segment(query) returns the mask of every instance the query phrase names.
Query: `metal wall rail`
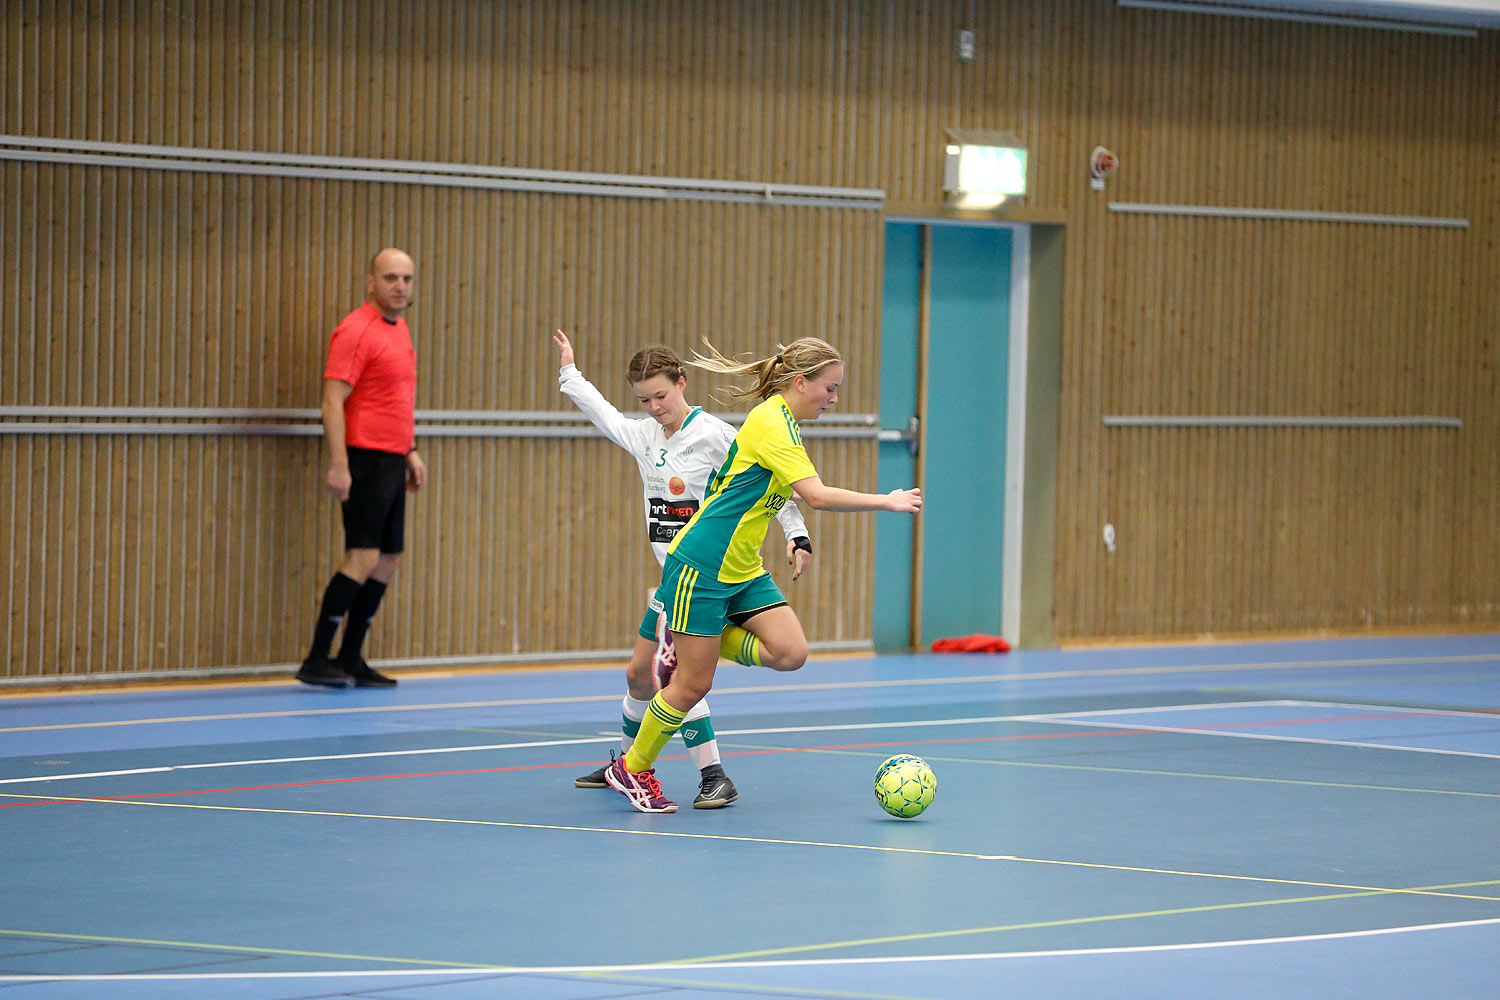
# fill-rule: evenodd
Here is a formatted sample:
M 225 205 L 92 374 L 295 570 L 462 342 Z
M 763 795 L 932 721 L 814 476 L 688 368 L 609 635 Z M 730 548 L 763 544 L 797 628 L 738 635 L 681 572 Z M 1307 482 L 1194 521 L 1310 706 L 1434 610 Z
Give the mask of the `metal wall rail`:
M 1217 427 L 1348 428 L 1435 427 L 1457 429 L 1462 427 L 1462 419 L 1455 417 L 1419 415 L 1413 416 L 1303 416 L 1229 415 L 1219 416 L 1197 415 L 1172 416 L 1164 415 L 1105 415 L 1100 418 L 1103 425 L 1112 427 L 1187 428 Z
M 568 171 L 470 164 L 345 157 L 78 140 L 38 136 L 0 135 L 0 160 L 242 175 L 344 180 L 583 195 L 883 210 L 886 193 L 879 189 Z
M 293 674 L 298 667 L 298 663 L 231 665 L 215 667 L 45 675 L 37 674 L 0 678 L 0 689 L 68 685 L 90 685 L 139 681 L 201 679 Z M 464 666 L 488 666 L 522 668 L 535 664 L 625 662 L 634 652 L 630 647 L 579 651 L 553 651 L 380 659 L 372 661 L 372 665 L 389 669 L 443 669 Z M 866 639 L 813 641 L 808 642 L 810 652 L 867 654 L 873 651 L 872 641 Z
M 27 418 L 0 422 L 0 435 L 37 435 L 322 436 L 321 410 L 306 408 L 121 407 L 99 406 L 15 406 L 0 406 L 0 418 Z M 603 436 L 583 414 L 572 411 L 416 410 L 418 437 L 539 438 L 583 438 Z M 880 429 L 876 414 L 830 414 L 803 428 L 803 436 L 827 438 L 863 438 L 884 441 L 909 441 L 913 431 Z M 727 414 L 720 417 L 734 426 L 743 422 L 744 414 Z M 273 423 L 233 422 L 229 421 L 280 421 Z
M 1218 206 L 1109 202 L 1108 207 L 1111 212 L 1129 214 L 1319 222 L 1426 227 L 1433 228 L 1468 229 L 1470 221 L 1466 218 L 1434 217 L 1386 214 L 1358 213 Z
M 317 437 L 323 434 L 319 424 L 134 423 L 16 422 L 0 424 L 0 435 L 18 436 L 83 435 L 296 437 Z M 464 437 L 493 439 L 518 438 L 534 439 L 604 437 L 594 426 L 512 425 L 418 425 L 414 429 L 417 437 Z M 867 439 L 885 442 L 909 442 L 913 436 L 908 431 L 870 427 L 826 427 L 806 426 L 802 428 L 802 437 L 829 439 Z
M 1452 4 L 1414 3 L 1389 5 L 1392 17 L 1383 16 L 1386 5 L 1377 6 L 1371 2 L 1313 5 L 1303 0 L 1299 2 L 1256 0 L 1233 3 L 1209 3 L 1204 0 L 1117 0 L 1117 5 L 1123 8 L 1261 19 L 1472 38 L 1478 37 L 1478 27 L 1493 21 L 1493 15 L 1480 4 L 1458 9 Z
M 250 419 L 321 420 L 321 410 L 317 408 L 253 408 L 231 407 L 140 406 L 65 405 L 0 405 L 0 418 L 72 418 L 209 419 L 233 420 Z M 588 423 L 588 416 L 576 410 L 493 410 L 415 409 L 416 421 L 463 420 L 497 422 Z M 878 416 L 871 414 L 829 414 L 819 419 L 822 424 L 852 424 L 872 426 L 878 423 Z M 742 413 L 717 414 L 728 423 L 739 424 L 745 419 Z

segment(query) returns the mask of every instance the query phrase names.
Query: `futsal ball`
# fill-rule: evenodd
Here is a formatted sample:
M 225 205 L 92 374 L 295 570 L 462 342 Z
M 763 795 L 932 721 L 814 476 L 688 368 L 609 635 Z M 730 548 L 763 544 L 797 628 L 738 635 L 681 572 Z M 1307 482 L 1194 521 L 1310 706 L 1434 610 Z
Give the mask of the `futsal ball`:
M 912 818 L 922 813 L 933 801 L 937 785 L 935 774 L 927 763 L 919 757 L 904 754 L 891 757 L 879 766 L 874 781 L 874 790 L 877 801 L 886 812 L 899 818 Z

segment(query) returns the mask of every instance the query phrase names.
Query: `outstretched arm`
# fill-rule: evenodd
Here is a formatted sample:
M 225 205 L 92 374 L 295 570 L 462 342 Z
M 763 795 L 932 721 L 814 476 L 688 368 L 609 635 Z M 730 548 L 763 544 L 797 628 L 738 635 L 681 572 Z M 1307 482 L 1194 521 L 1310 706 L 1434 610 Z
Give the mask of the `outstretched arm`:
M 576 367 L 574 351 L 568 337 L 558 329 L 552 337 L 560 352 L 559 387 L 606 437 L 623 448 L 634 452 L 638 435 L 636 429 L 640 421 L 632 421 L 619 412 Z
M 560 369 L 575 364 L 574 352 L 569 340 L 561 329 L 555 331 L 552 339 L 560 350 Z
M 922 508 L 921 489 L 896 489 L 887 494 L 868 494 L 826 485 L 815 475 L 793 483 L 798 496 L 814 509 L 841 512 L 872 511 L 884 511 L 915 514 Z

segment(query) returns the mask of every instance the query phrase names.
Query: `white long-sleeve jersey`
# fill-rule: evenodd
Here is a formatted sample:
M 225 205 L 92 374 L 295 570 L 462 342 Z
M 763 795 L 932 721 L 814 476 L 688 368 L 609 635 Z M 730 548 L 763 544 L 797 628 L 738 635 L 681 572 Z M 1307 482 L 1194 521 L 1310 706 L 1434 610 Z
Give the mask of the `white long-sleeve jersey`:
M 691 409 L 681 428 L 668 439 L 659 423 L 650 417 L 627 418 L 609 402 L 573 364 L 560 368 L 559 387 L 606 437 L 635 456 L 644 487 L 644 504 L 648 538 L 659 564 L 664 562 L 668 545 L 702 504 L 709 480 L 723 463 L 736 432 L 735 427 L 695 406 Z M 794 501 L 786 504 L 777 516 L 786 538 L 810 537 L 803 518 Z

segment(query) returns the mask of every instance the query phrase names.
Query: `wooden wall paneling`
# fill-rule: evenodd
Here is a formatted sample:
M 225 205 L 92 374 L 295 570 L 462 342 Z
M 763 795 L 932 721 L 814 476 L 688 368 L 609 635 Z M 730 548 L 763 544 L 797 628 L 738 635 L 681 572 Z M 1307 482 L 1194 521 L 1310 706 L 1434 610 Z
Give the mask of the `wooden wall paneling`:
M 631 4 L 464 6 L 445 19 L 349 0 L 339 6 L 10 4 L 0 24 L 0 111 L 6 131 L 101 139 L 884 187 L 893 203 L 936 205 L 937 144 L 955 123 L 1017 130 L 1034 150 L 1031 206 L 1067 218 L 1056 613 L 1060 636 L 1495 620 L 1494 387 L 1494 233 L 1495 38 L 1441 39 L 1069 4 L 1057 7 L 949 3 L 715 8 L 711 14 Z M 865 212 L 561 196 L 6 163 L 3 251 L 18 263 L 15 308 L 0 356 L 0 402 L 315 406 L 328 330 L 360 298 L 362 264 L 375 245 L 400 241 L 418 256 L 422 286 L 411 316 L 423 362 L 421 406 L 567 409 L 551 381 L 553 325 L 576 331 L 587 373 L 629 407 L 617 370 L 632 348 L 658 338 L 683 351 L 706 332 L 726 351 L 763 350 L 773 338 L 821 331 L 852 358 L 844 413 L 874 410 L 873 382 L 860 374 L 878 361 L 879 218 Z M 10 672 L 149 668 L 300 658 L 306 620 L 339 552 L 337 513 L 320 488 L 326 461 L 314 440 L 4 439 L 0 453 L 35 495 L 10 492 L 11 553 Z M 413 501 L 412 554 L 370 647 L 392 656 L 600 642 L 642 588 L 571 553 L 517 589 L 526 543 L 475 503 L 519 467 L 548 469 L 552 484 L 598 466 L 632 479 L 627 457 L 601 441 L 430 439 L 434 492 Z M 1100 428 L 1100 413 L 1117 412 L 1456 412 L 1463 431 L 1137 430 Z M 1110 199 L 1471 216 L 1470 231 L 1110 216 Z M 864 578 L 871 518 L 818 516 L 845 579 Z M 858 587 L 808 602 L 813 638 L 863 634 Z M 642 559 L 634 508 L 601 490 L 596 547 Z M 819 469 L 874 477 L 867 443 L 823 440 Z M 1100 141 L 1125 160 L 1104 193 L 1087 189 L 1083 158 Z M 557 636 L 513 591 L 554 595 L 571 631 Z M 121 596 L 100 599 L 101 553 L 122 545 Z M 953 31 L 972 20 L 980 46 L 972 64 L 953 58 Z M 258 558 L 278 567 L 264 582 L 236 583 L 229 565 Z M 245 608 L 246 634 L 219 637 L 208 623 Z M 1106 556 L 1097 535 L 1106 517 L 1121 527 L 1120 552 Z M 1358 533 L 1342 508 L 1358 499 L 1377 508 Z M 694 375 L 697 402 L 723 380 Z M 493 536 L 466 548 L 450 535 Z
M 265 645 L 266 630 L 255 616 L 256 596 L 267 587 L 261 580 L 250 586 L 234 582 L 252 571 L 261 576 L 268 576 L 276 572 L 273 560 L 252 545 L 252 527 L 256 521 L 275 517 L 275 505 L 258 505 L 255 490 L 256 472 L 264 463 L 263 439 L 245 438 L 236 441 L 236 453 L 228 472 L 227 504 L 232 513 L 223 526 L 225 534 L 218 565 L 226 580 L 219 618 L 223 628 L 239 637 L 226 651 L 227 657 L 243 663 L 273 662 Z
M 114 453 L 117 459 L 113 472 L 118 488 L 118 534 L 106 557 L 111 563 L 110 582 L 116 590 L 114 603 L 108 615 L 108 631 L 105 642 L 110 655 L 90 658 L 90 669 L 103 672 L 138 669 L 146 657 L 145 620 L 150 608 L 144 606 L 146 567 L 155 554 L 147 536 L 147 522 L 142 501 L 146 480 L 143 457 L 146 442 L 142 439 L 123 437 L 117 440 Z
M 537 605 L 535 585 L 524 578 L 533 568 L 528 564 L 522 573 L 521 566 L 531 558 L 552 567 L 570 547 L 537 537 L 536 523 L 560 516 L 567 508 L 567 496 L 548 492 L 548 486 L 532 482 L 529 470 L 520 457 L 522 447 L 519 443 L 484 442 L 478 446 L 491 456 L 481 467 L 487 472 L 480 484 L 481 536 L 489 540 L 480 550 L 483 569 L 477 576 L 483 583 L 480 592 L 501 595 L 501 606 L 484 615 L 476 644 L 469 652 L 511 651 L 523 642 L 538 646 L 546 637 L 529 633 L 516 619 L 523 610 Z M 580 587 L 580 596 L 586 597 L 588 589 Z
M 1463 461 L 1456 485 L 1468 514 L 1456 519 L 1454 543 L 1459 552 L 1464 591 L 1468 596 L 1456 609 L 1467 620 L 1487 620 L 1500 604 L 1493 581 L 1497 574 L 1493 560 L 1496 548 L 1491 540 L 1500 536 L 1500 503 L 1484 501 L 1496 482 L 1492 472 L 1486 472 L 1497 453 L 1496 443 L 1500 438 L 1493 401 L 1500 394 L 1495 375 L 1500 368 L 1500 339 L 1491 332 L 1500 329 L 1500 295 L 1485 294 L 1485 284 L 1464 282 L 1467 293 L 1460 330 L 1472 332 L 1459 387 L 1465 422 Z M 1500 225 L 1500 200 L 1495 197 L 1497 179 L 1493 170 L 1486 172 L 1482 164 L 1493 164 L 1493 146 L 1500 137 L 1500 80 L 1495 73 L 1479 71 L 1480 61 L 1470 60 L 1471 72 L 1463 87 L 1490 142 L 1468 143 L 1466 178 L 1485 177 L 1487 181 L 1471 185 L 1463 194 L 1478 233 L 1494 233 Z M 1493 239 L 1485 249 L 1477 239 L 1469 242 L 1462 272 L 1468 275 L 1484 273 L 1486 265 L 1493 272 Z M 1490 67 L 1500 60 L 1500 41 L 1486 37 Z
M 79 575 L 86 612 L 80 619 L 76 653 L 81 670 L 96 660 L 107 662 L 119 653 L 110 646 L 111 622 L 119 620 L 115 615 L 116 594 L 119 588 L 119 566 L 115 555 L 114 536 L 122 520 L 118 497 L 116 449 L 118 443 L 107 439 L 96 439 L 85 442 L 86 459 L 80 476 L 82 492 L 89 498 L 80 504 L 81 519 L 88 529 L 80 557 Z
M 335 566 L 314 546 L 320 520 L 327 520 L 333 504 L 323 489 L 323 464 L 317 442 L 304 439 L 249 437 L 236 442 L 236 457 L 228 475 L 231 484 L 225 503 L 224 530 L 233 530 L 230 562 L 221 570 L 228 575 L 252 574 L 253 583 L 230 586 L 224 626 L 229 631 L 215 657 L 218 662 L 245 665 L 301 660 L 310 636 L 315 603 Z
M 300 193 L 311 184 L 276 178 L 256 178 L 252 188 L 252 225 L 255 238 L 249 252 L 255 262 L 250 294 L 252 306 L 248 318 L 263 361 L 253 369 L 247 400 L 265 400 L 268 406 L 291 407 L 300 395 L 319 399 L 316 376 L 307 390 L 299 391 L 302 383 L 288 376 L 288 357 L 297 342 L 307 337 L 321 347 L 327 334 L 310 323 L 303 328 L 292 313 L 302 274 L 314 253 L 326 252 L 327 244 L 335 240 L 337 232 L 326 234 L 321 244 L 305 247 L 302 253 L 292 252 L 291 232 L 296 224 Z M 339 192 L 333 185 L 316 189 L 330 198 L 329 218 L 337 218 L 330 200 Z
M 27 6 L 18 8 L 15 15 L 19 18 L 21 39 L 20 52 L 22 64 L 30 72 L 16 79 L 31 82 L 30 101 L 23 99 L 17 109 L 19 118 L 29 126 L 29 134 L 56 134 L 60 124 L 55 117 L 59 102 L 57 93 L 66 83 L 66 77 L 59 73 L 41 72 L 43 47 L 47 48 L 49 59 L 57 59 L 53 52 L 55 44 L 53 26 L 38 15 L 45 5 L 38 0 L 33 0 Z M 21 86 L 23 93 L 26 87 L 24 81 Z
M 17 404 L 30 401 L 36 396 L 37 336 L 46 299 L 36 260 L 29 260 L 21 250 L 26 241 L 26 234 L 40 235 L 37 206 L 40 199 L 29 202 L 20 196 L 21 190 L 40 188 L 39 170 L 34 165 L 15 163 L 6 166 L 6 202 L 7 260 L 17 261 L 16 306 L 14 313 L 1 320 L 13 334 L 4 338 L 14 346 L 8 353 L 10 376 L 4 380 L 5 401 Z
M 209 512 L 219 499 L 212 490 L 212 466 L 216 456 L 218 441 L 210 438 L 182 438 L 175 442 L 171 452 L 171 519 L 166 525 L 182 558 L 170 565 L 165 577 L 168 585 L 165 601 L 171 612 L 167 646 L 162 653 L 163 665 L 180 669 L 195 663 L 211 662 L 204 616 L 204 592 L 216 584 L 215 567 L 205 558 L 204 549 L 207 536 L 212 529 Z
M 207 439 L 203 457 L 204 483 L 198 506 L 201 527 L 197 534 L 197 555 L 200 562 L 200 581 L 210 584 L 197 590 L 194 602 L 203 660 L 238 660 L 243 643 L 226 644 L 223 637 L 227 631 L 241 636 L 244 625 L 230 614 L 238 573 L 234 560 L 234 532 L 236 523 L 252 514 L 238 502 L 235 471 L 243 464 L 245 456 L 244 439 L 238 436 Z
M 62 631 L 66 616 L 63 597 L 67 570 L 72 555 L 64 539 L 65 528 L 63 511 L 67 501 L 65 471 L 68 463 L 69 441 L 63 440 L 44 457 L 46 464 L 42 475 L 43 493 L 40 517 L 34 520 L 41 544 L 42 562 L 37 608 L 47 612 L 37 617 L 38 650 L 48 671 L 72 665 L 65 664 Z
M 167 557 L 165 539 L 158 539 L 155 529 L 161 508 L 155 503 L 161 485 L 155 460 L 160 450 L 160 439 L 142 439 L 134 442 L 133 453 L 126 480 L 130 498 L 131 553 L 123 581 L 130 592 L 129 609 L 120 627 L 129 638 L 131 657 L 128 667 L 146 669 L 152 666 L 157 634 L 161 631 L 157 616 L 158 602 L 154 599 L 159 564 Z
M 5 600 L 5 611 L 0 624 L 0 637 L 4 641 L 3 676 L 15 676 L 23 671 L 24 658 L 20 648 L 24 641 L 25 594 L 18 587 L 24 583 L 23 561 L 26 536 L 23 526 L 20 498 L 23 488 L 19 475 L 19 438 L 0 439 L 0 530 L 4 531 L 0 544 L 0 552 L 5 570 L 0 585 L 0 594 Z
M 24 65 L 20 44 L 21 30 L 19 17 L 13 15 L 0 20 L 0 65 L 21 69 Z M 22 76 L 19 72 L 0 74 L 0 120 L 8 126 L 19 121 L 19 105 L 22 88 Z
M 1079 617 L 1089 617 L 1084 608 L 1097 600 L 1105 583 L 1094 545 L 1104 512 L 1095 474 L 1107 457 L 1098 449 L 1096 368 L 1083 360 L 1099 355 L 1098 309 L 1082 295 L 1085 288 L 1097 289 L 1097 282 L 1085 282 L 1084 274 L 1098 279 L 1098 217 L 1079 213 L 1068 233 L 1070 266 L 1065 270 L 1062 318 L 1065 335 L 1060 370 L 1062 387 L 1058 452 L 1059 496 L 1068 495 L 1076 501 L 1058 510 L 1055 588 L 1057 631 L 1068 636 Z M 1038 41 L 1040 64 L 1058 68 L 1056 72 L 1043 75 L 1040 85 L 1043 103 L 1057 112 L 1040 126 L 1036 159 L 1039 166 L 1078 155 L 1083 141 L 1075 119 L 1081 114 L 1089 95 L 1081 65 L 1066 58 L 1067 51 L 1088 51 L 1077 36 L 1079 25 L 1068 16 L 1043 19 Z M 1051 188 L 1052 171 L 1041 168 L 1033 188 L 1039 199 L 1051 198 L 1053 204 L 1066 204 L 1072 194 L 1063 183 Z
M 455 580 L 463 578 L 470 567 L 465 564 L 464 553 L 472 551 L 472 541 L 466 538 L 462 526 L 452 523 L 452 511 L 465 488 L 466 470 L 452 441 L 422 442 L 442 476 L 433 476 L 425 488 L 414 497 L 408 494 L 414 531 L 403 562 L 420 574 L 405 574 L 404 586 L 391 588 L 393 600 L 391 627 L 383 638 L 396 655 L 413 648 L 425 648 L 434 636 L 443 635 L 445 644 L 455 649 L 464 649 L 464 636 L 458 633 L 455 621 Z
M 480 648 L 484 650 L 501 650 L 508 608 L 506 602 L 514 599 L 515 585 L 504 568 L 512 564 L 505 548 L 510 535 L 505 529 L 502 513 L 512 505 L 511 497 L 520 493 L 509 485 L 513 482 L 512 471 L 505 466 L 504 446 L 502 442 L 486 441 L 476 447 L 475 469 L 486 487 L 486 499 L 476 508 L 477 524 L 474 546 L 483 555 L 486 571 L 482 577 L 483 585 L 475 587 L 475 613 L 479 626 Z
M 234 516 L 223 494 L 222 471 L 226 455 L 234 450 L 233 440 L 226 438 L 205 438 L 195 442 L 191 459 L 196 473 L 196 493 L 185 497 L 192 563 L 184 585 L 184 613 L 193 636 L 193 657 L 185 663 L 210 663 L 224 654 L 214 644 L 220 620 L 213 612 L 226 581 L 217 554 L 220 538 L 220 512 Z M 205 262 L 190 268 L 186 283 L 189 312 L 183 361 L 186 367 L 183 378 L 195 403 L 222 398 L 217 391 L 225 331 L 215 308 L 224 258 L 215 245 L 217 232 L 221 232 L 222 186 L 217 175 L 198 175 L 192 187 L 192 260 Z M 205 67 L 199 64 L 195 79 L 202 80 Z M 195 46 L 195 58 L 201 58 L 203 45 Z
M 40 672 L 37 637 L 34 633 L 36 610 L 39 606 L 46 549 L 34 518 L 36 500 L 43 492 L 45 483 L 38 475 L 44 469 L 37 454 L 36 439 L 16 437 L 13 441 L 14 454 L 12 465 L 18 472 L 12 481 L 16 487 L 13 518 L 16 528 L 12 550 L 15 554 L 9 589 L 11 652 L 8 676 L 22 676 Z M 25 494 L 19 494 L 23 483 Z
M 0 201 L 0 256 L 11 262 L 14 269 L 11 284 L 12 308 L 0 316 L 0 392 L 0 400 L 10 404 L 19 398 L 24 324 L 34 328 L 31 318 L 35 301 L 33 294 L 34 270 L 29 268 L 20 251 L 23 201 L 19 196 L 19 187 L 25 167 L 17 162 L 0 162 L 0 190 L 4 196 Z
M 171 452 L 173 470 L 180 470 L 172 479 L 171 503 L 173 512 L 169 525 L 182 558 L 171 564 L 166 576 L 172 627 L 162 657 L 164 664 L 172 668 L 186 667 L 194 663 L 211 662 L 202 613 L 203 591 L 214 583 L 213 567 L 206 563 L 203 553 L 204 536 L 209 527 L 205 504 L 218 500 L 208 490 L 209 463 L 217 442 L 211 439 L 184 438 L 176 442 Z
M 62 600 L 66 618 L 63 626 L 64 642 L 64 660 L 70 669 L 76 670 L 86 664 L 93 650 L 88 641 L 91 619 L 95 609 L 95 592 L 92 568 L 92 550 L 96 517 L 94 505 L 97 501 L 96 481 L 91 473 L 99 441 L 76 439 L 70 460 L 70 490 L 63 514 L 64 542 L 72 557 L 64 568 Z
M 1363 301 L 1369 301 L 1367 300 L 1360 300 Z
M 243 512 L 236 509 L 228 488 L 228 469 L 237 459 L 240 442 L 233 438 L 206 438 L 202 443 L 201 454 L 198 458 L 198 496 L 192 499 L 192 521 L 189 528 L 193 535 L 193 557 L 199 565 L 190 602 L 193 629 L 198 637 L 198 664 L 225 658 L 226 650 L 222 645 L 223 610 L 230 578 L 225 557 L 225 535 L 232 518 Z
M 67 289 L 58 286 L 56 271 L 39 267 L 36 272 L 34 306 L 35 324 L 31 338 L 32 351 L 30 371 L 34 380 L 32 394 L 42 398 L 55 397 L 59 392 L 55 374 L 64 370 L 58 362 L 63 343 L 57 332 L 67 305 Z M 53 255 L 65 256 L 65 224 L 51 207 L 66 196 L 57 187 L 65 188 L 67 177 L 40 169 L 35 176 L 40 204 L 48 205 L 48 212 L 35 212 L 32 232 L 36 234 L 39 256 L 44 261 Z
M 47 555 L 44 575 L 43 606 L 53 612 L 39 622 L 40 646 L 42 653 L 52 664 L 65 663 L 66 651 L 65 627 L 70 624 L 67 617 L 66 594 L 74 554 L 67 542 L 68 528 L 65 511 L 68 505 L 67 469 L 72 452 L 65 441 L 51 457 L 46 476 L 47 494 L 52 503 L 42 516 L 41 533 Z
M 810 637 L 841 641 L 867 637 L 870 630 L 870 604 L 864 587 L 849 587 L 850 580 L 865 579 L 873 560 L 874 514 L 842 514 L 804 510 L 815 549 L 814 563 L 807 575 L 793 583 L 785 566 L 784 543 L 776 530 L 769 533 L 766 564 L 803 621 Z M 812 438 L 808 448 L 824 482 L 866 492 L 874 489 L 872 445 L 868 442 Z
M 141 296 L 145 313 L 139 341 L 139 355 L 133 367 L 131 387 L 140 398 L 120 400 L 120 405 L 166 405 L 172 401 L 166 397 L 171 384 L 160 377 L 162 366 L 161 353 L 165 330 L 169 329 L 175 302 L 168 297 L 169 289 L 163 280 L 162 267 L 166 249 L 174 242 L 165 232 L 170 210 L 164 201 L 171 192 L 170 177 L 163 172 L 141 171 L 142 184 L 135 200 L 134 210 L 140 221 L 142 245 L 138 260 L 141 267 Z

